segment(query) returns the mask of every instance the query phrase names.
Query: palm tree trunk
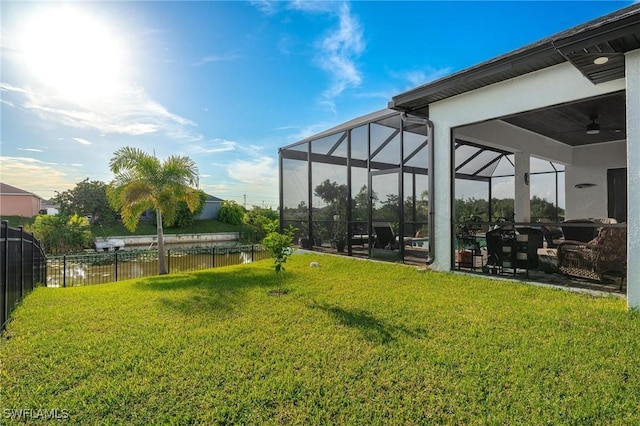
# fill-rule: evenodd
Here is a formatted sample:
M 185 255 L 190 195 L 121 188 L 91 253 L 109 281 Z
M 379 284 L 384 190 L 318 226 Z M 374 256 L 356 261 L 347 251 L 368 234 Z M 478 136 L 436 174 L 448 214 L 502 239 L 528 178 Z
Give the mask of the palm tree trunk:
M 166 265 L 165 253 L 164 246 L 164 241 L 161 212 L 156 209 L 157 230 L 158 260 L 158 274 L 160 275 L 168 273 Z

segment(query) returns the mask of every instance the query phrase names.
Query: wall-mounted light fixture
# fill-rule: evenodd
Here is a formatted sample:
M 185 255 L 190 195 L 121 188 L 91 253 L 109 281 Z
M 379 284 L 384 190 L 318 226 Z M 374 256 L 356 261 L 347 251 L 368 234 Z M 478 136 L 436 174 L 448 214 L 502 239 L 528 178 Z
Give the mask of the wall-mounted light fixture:
M 527 184 L 527 187 L 530 183 L 530 174 L 528 173 L 524 173 L 524 182 L 526 186 Z
M 577 189 L 582 189 L 589 188 L 597 186 L 595 183 L 579 183 L 574 186 Z

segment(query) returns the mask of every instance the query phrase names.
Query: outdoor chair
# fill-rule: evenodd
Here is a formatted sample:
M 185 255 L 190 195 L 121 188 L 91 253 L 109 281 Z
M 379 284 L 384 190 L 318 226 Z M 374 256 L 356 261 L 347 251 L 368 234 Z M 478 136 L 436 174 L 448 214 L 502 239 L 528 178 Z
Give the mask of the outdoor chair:
M 602 282 L 604 274 L 618 275 L 623 281 L 626 276 L 627 264 L 627 232 L 626 228 L 616 227 L 602 227 L 595 238 L 588 242 L 574 241 L 565 241 L 560 243 L 557 248 L 558 262 L 558 267 L 561 272 L 568 275 L 589 279 Z
M 558 240 L 562 238 L 563 234 L 562 229 L 556 226 L 554 226 L 550 220 L 545 218 L 541 218 L 538 220 L 539 228 L 543 234 L 544 239 L 547 248 L 554 248 L 557 246 Z
M 573 219 L 564 221 L 562 226 L 562 230 L 565 240 L 572 241 L 588 242 L 597 236 L 597 227 L 593 226 L 596 221 L 589 219 Z M 577 226 L 580 224 L 584 224 L 587 226 Z
M 388 248 L 393 249 L 396 240 L 394 232 L 390 222 L 374 222 L 373 226 L 375 237 L 375 248 Z

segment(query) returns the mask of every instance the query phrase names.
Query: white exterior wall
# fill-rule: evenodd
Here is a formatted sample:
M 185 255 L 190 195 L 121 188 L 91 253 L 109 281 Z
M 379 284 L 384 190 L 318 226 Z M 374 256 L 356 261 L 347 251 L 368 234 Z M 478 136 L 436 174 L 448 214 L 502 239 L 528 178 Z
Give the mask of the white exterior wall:
M 627 259 L 628 263 L 627 278 L 627 303 L 630 308 L 640 308 L 640 262 L 636 261 L 640 251 L 640 50 L 636 50 L 626 54 L 626 90 L 627 102 L 626 106 L 627 118 L 627 149 L 628 197 L 628 232 Z
M 438 270 L 450 270 L 452 266 L 451 233 L 451 186 L 452 182 L 451 163 L 452 129 L 457 127 L 499 118 L 503 116 L 613 92 L 625 89 L 625 79 L 594 85 L 569 63 L 564 63 L 552 67 L 440 101 L 429 105 L 429 116 L 435 127 L 434 143 L 435 155 L 435 168 L 433 175 L 436 189 L 435 198 L 435 260 L 432 267 Z
M 565 187 L 566 219 L 595 218 L 604 218 L 608 217 L 607 182 L 607 169 L 626 167 L 626 141 L 591 145 L 573 148 L 573 164 L 565 166 Z M 574 188 L 577 183 L 595 183 L 595 187 L 579 189 Z

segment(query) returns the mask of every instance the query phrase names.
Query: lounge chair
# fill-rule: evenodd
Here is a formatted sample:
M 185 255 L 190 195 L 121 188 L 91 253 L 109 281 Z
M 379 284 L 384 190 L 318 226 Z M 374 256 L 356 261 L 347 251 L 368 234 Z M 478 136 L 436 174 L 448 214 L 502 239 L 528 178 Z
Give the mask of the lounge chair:
M 390 222 L 374 222 L 373 225 L 375 240 L 374 238 L 375 243 L 374 248 L 386 248 L 393 249 L 396 241 L 395 234 L 392 227 Z
M 604 274 L 611 274 L 621 277 L 623 281 L 626 276 L 627 264 L 626 246 L 627 242 L 627 228 L 615 227 L 602 227 L 595 238 L 588 242 L 574 241 L 566 241 L 559 244 L 557 249 L 559 270 L 568 275 L 590 279 L 601 282 Z

